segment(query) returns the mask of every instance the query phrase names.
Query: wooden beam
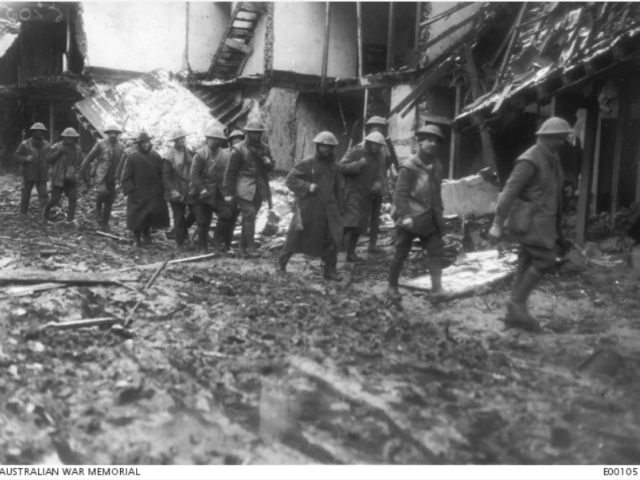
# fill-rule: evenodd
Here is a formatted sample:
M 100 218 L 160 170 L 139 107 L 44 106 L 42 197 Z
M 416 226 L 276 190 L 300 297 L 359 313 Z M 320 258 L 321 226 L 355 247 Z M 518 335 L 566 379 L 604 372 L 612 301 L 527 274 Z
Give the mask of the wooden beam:
M 597 203 L 599 184 L 600 163 L 601 157 L 602 143 L 601 139 L 602 133 L 602 127 L 603 115 L 599 110 L 598 114 L 596 136 L 594 167 L 591 190 L 591 203 L 590 212 L 593 214 L 597 213 Z
M 416 2 L 416 20 L 415 27 L 414 50 L 413 68 L 417 69 L 419 65 L 419 61 L 420 55 L 419 45 L 421 29 L 421 24 L 420 24 L 422 9 L 422 2 Z
M 322 69 L 321 84 L 321 88 L 325 89 L 328 66 L 329 43 L 330 37 L 330 32 L 331 10 L 331 2 L 326 2 L 325 27 L 324 31 L 323 46 Z
M 616 132 L 614 156 L 610 216 L 611 228 L 615 228 L 615 214 L 617 213 L 619 202 L 620 178 L 620 174 L 623 150 L 625 141 L 627 136 L 626 132 L 630 121 L 631 85 L 630 77 L 623 76 L 620 80 L 620 89 L 618 118 L 616 124 Z
M 596 105 L 592 108 L 587 109 L 585 128 L 585 144 L 583 145 L 582 166 L 580 180 L 577 214 L 576 233 L 576 242 L 581 246 L 585 245 L 587 227 L 589 215 L 589 199 L 590 187 L 593 171 L 595 156 L 596 141 L 598 128 L 598 110 Z
M 357 73 L 359 78 L 362 78 L 363 74 L 363 47 L 362 24 L 362 9 L 361 2 L 356 2 L 357 12 L 357 29 L 358 51 L 358 71 Z
M 479 78 L 472 50 L 468 43 L 465 43 L 464 48 L 465 56 L 471 82 L 472 94 L 475 102 L 482 94 Z M 486 129 L 480 126 L 480 131 L 483 154 L 483 165 L 490 168 L 494 171 L 497 171 L 497 165 L 496 158 L 491 139 L 490 134 Z
M 498 87 L 506 71 L 511 54 L 519 33 L 518 27 L 520 24 L 524 15 L 527 6 L 527 2 L 524 2 L 521 7 L 515 22 L 512 28 L 510 40 L 507 49 L 497 76 L 496 81 L 494 86 L 494 90 Z
M 253 48 L 250 46 L 241 42 L 228 38 L 227 38 L 224 43 L 226 46 L 231 48 L 242 52 L 246 55 L 251 55 L 253 52 Z
M 439 42 L 469 23 L 474 22 L 479 15 L 480 11 L 463 20 L 457 24 L 453 25 L 435 38 L 431 40 L 425 45 L 421 48 L 425 50 Z
M 459 10 L 475 4 L 475 2 L 460 2 L 455 6 L 429 19 L 424 22 L 420 23 L 420 27 L 425 27 L 433 23 L 454 13 Z M 418 14 L 418 19 L 420 16 Z
M 455 168 L 458 164 L 459 158 L 461 139 L 461 134 L 456 132 L 451 128 L 451 138 L 449 164 L 449 179 L 453 179 L 455 174 Z M 455 105 L 454 112 L 454 118 L 457 117 L 461 109 L 462 99 L 461 85 L 456 85 Z
M 427 114 L 423 114 L 422 116 L 421 114 L 421 119 L 425 119 L 424 120 L 429 122 L 442 124 L 451 126 L 450 125 L 452 124 L 452 120 L 446 117 L 434 115 Z M 456 100 L 457 102 L 457 97 Z
M 395 4 L 392 0 L 389 4 L 388 31 L 387 46 L 387 53 L 386 70 L 390 70 L 393 68 L 394 60 L 395 34 Z
M 55 128 L 54 121 L 55 115 L 54 113 L 55 105 L 53 100 L 50 100 L 49 103 L 49 127 L 50 139 L 49 141 L 50 145 L 54 145 L 54 132 Z
M 243 2 L 237 2 L 232 12 L 228 23 L 222 36 L 222 39 L 227 39 L 232 28 L 234 21 L 243 5 Z M 212 60 L 211 64 L 207 73 L 207 79 L 211 80 L 216 66 L 217 61 L 220 55 L 225 44 L 225 42 L 221 41 Z

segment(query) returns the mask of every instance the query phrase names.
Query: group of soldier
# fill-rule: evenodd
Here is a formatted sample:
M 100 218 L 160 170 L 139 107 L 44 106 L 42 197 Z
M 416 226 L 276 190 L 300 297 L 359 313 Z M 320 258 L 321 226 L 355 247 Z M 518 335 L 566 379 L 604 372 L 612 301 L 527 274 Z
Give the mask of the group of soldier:
M 106 138 L 98 142 L 84 159 L 76 142 L 77 132 L 69 127 L 61 135 L 63 140 L 50 147 L 43 137 L 47 129 L 39 122 L 31 128 L 32 136 L 21 144 L 15 155 L 23 166 L 21 213 L 26 216 L 33 187 L 37 189 L 44 222 L 64 192 L 69 204 L 67 219 L 73 220 L 77 199 L 77 180 L 85 177 L 93 161 L 97 160 L 94 177 L 97 193 L 95 209 L 97 223 L 103 231 L 109 231 L 109 220 L 119 181 L 123 195 L 127 195 L 127 228 L 133 232 L 136 246 L 151 242 L 150 229 L 169 227 L 168 201 L 173 214 L 175 242 L 180 246 L 184 244 L 190 227 L 195 223 L 200 247 L 229 250 L 237 218 L 242 214 L 240 253 L 243 258 L 259 257 L 254 240 L 256 217 L 264 201 L 272 208 L 269 175 L 275 166 L 269 148 L 261 139 L 266 129 L 262 121 L 250 120 L 242 132 L 235 131 L 227 138 L 222 128 L 211 126 L 205 132 L 206 145 L 193 154 L 185 146 L 186 132 L 178 129 L 171 137 L 174 146 L 162 157 L 152 148 L 152 138 L 145 132 L 139 133 L 132 147 L 126 149 L 118 137 L 122 132 L 114 125 L 105 130 Z M 388 193 L 387 178 L 391 163 L 387 145 L 385 119 L 373 117 L 367 121 L 364 141 L 352 148 L 338 161 L 334 153 L 339 141 L 330 131 L 321 132 L 314 138 L 315 152 L 295 164 L 286 177 L 285 183 L 295 196 L 294 215 L 283 247 L 275 261 L 276 272 L 284 275 L 290 259 L 296 252 L 323 259 L 325 280 L 338 281 L 337 260 L 339 248 L 346 248 L 346 262 L 358 262 L 362 260 L 356 253 L 359 237 L 370 231 L 368 252 L 373 255 L 385 253 L 376 245 L 383 197 Z M 495 220 L 488 236 L 497 242 L 505 221 L 520 243 L 517 272 L 507 310 L 507 324 L 530 330 L 540 329 L 538 323 L 527 311 L 527 298 L 542 276 L 555 266 L 556 245 L 563 242 L 560 226 L 562 175 L 558 152 L 572 130 L 566 121 L 555 117 L 545 121 L 537 132 L 537 144 L 518 158 L 511 176 L 499 198 Z M 441 188 L 443 169 L 437 153 L 445 137 L 436 125 L 425 125 L 416 131 L 417 153 L 398 166 L 391 215 L 395 223 L 395 249 L 389 266 L 387 296 L 392 303 L 402 301 L 398 286 L 400 273 L 416 238 L 428 254 L 433 300 L 447 299 L 450 295 L 442 286 L 444 221 Z M 218 217 L 211 242 L 208 237 L 214 214 Z M 52 185 L 51 197 L 47 192 L 47 179 Z

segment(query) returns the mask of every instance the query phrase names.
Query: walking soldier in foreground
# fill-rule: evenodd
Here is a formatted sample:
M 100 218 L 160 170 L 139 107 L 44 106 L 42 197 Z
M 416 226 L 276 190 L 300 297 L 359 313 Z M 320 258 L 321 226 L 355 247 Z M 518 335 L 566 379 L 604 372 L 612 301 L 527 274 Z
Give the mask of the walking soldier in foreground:
M 497 241 L 501 235 L 504 223 L 520 243 L 516 273 L 512 286 L 511 297 L 507 304 L 506 325 L 533 331 L 541 330 L 538 321 L 528 313 L 527 299 L 544 274 L 552 270 L 556 264 L 556 245 L 564 247 L 560 223 L 563 176 L 558 153 L 569 134 L 574 132 L 566 121 L 558 117 L 552 117 L 544 122 L 536 133 L 538 142 L 521 155 L 516 161 L 512 173 L 499 197 L 493 225 L 489 233 L 490 239 Z
M 163 197 L 162 160 L 159 154 L 151 149 L 151 137 L 145 132 L 141 132 L 137 137 L 136 141 L 138 148 L 126 161 L 122 175 L 122 192 L 128 197 L 127 206 L 127 228 L 134 232 L 136 248 L 141 246 L 141 235 L 144 235 L 145 243 L 151 243 L 150 228 L 165 228 L 169 226 L 169 217 L 167 207 Z
M 436 301 L 445 300 L 450 294 L 442 288 L 442 278 L 444 247 L 443 237 L 444 231 L 443 205 L 441 195 L 441 184 L 443 176 L 443 167 L 436 155 L 439 144 L 445 139 L 438 126 L 429 125 L 419 129 L 416 135 L 419 146 L 418 154 L 401 164 L 395 190 L 393 218 L 396 222 L 396 242 L 394 255 L 389 270 L 388 298 L 396 303 L 402 299 L 398 289 L 398 280 L 405 260 L 410 253 L 413 242 L 416 237 L 420 239 L 422 247 L 426 249 L 429 257 L 429 271 L 432 283 L 432 299 Z
M 378 132 L 374 132 L 365 137 L 364 145 L 359 145 L 348 151 L 338 165 L 340 170 L 344 177 L 343 206 L 343 221 L 347 254 L 346 258 L 347 262 L 356 262 L 362 260 L 355 252 L 359 236 L 365 233 L 370 222 L 374 199 L 382 195 L 384 177 L 382 165 L 378 155 L 385 143 L 384 136 Z
M 193 211 L 193 200 L 189 193 L 190 175 L 192 164 L 192 156 L 185 144 L 186 132 L 181 128 L 172 133 L 170 140 L 174 140 L 174 147 L 169 150 L 163 160 L 163 178 L 165 198 L 169 203 L 173 214 L 175 243 L 180 247 L 188 236 L 188 230 L 195 222 L 195 215 Z
M 42 212 L 42 217 L 45 221 L 49 220 L 49 215 L 51 208 L 59 202 L 63 192 L 68 200 L 68 206 L 67 221 L 73 221 L 74 219 L 77 201 L 77 173 L 80 167 L 82 160 L 81 150 L 75 141 L 80 135 L 72 128 L 67 128 L 62 132 L 61 136 L 63 140 L 53 146 L 47 155 L 46 160 L 50 165 L 50 175 L 52 187 L 52 194 L 48 202 Z
M 94 181 L 97 192 L 95 210 L 96 221 L 99 228 L 107 234 L 110 230 L 109 225 L 112 207 L 116 197 L 116 172 L 123 170 L 120 163 L 124 161 L 124 145 L 118 138 L 122 131 L 115 125 L 109 125 L 104 132 L 107 138 L 97 141 L 93 148 L 85 158 L 80 169 L 79 178 L 85 179 L 85 183 L 89 184 L 86 175 L 93 161 L 97 159 L 97 163 L 94 175 Z
M 48 200 L 47 186 L 48 174 L 48 166 L 45 158 L 50 149 L 50 145 L 44 138 L 44 134 L 47 130 L 42 123 L 35 123 L 30 130 L 32 134 L 31 138 L 24 141 L 20 144 L 15 154 L 16 158 L 21 165 L 23 180 L 21 192 L 20 212 L 23 217 L 27 215 L 30 202 L 31 192 L 34 186 L 36 187 L 40 204 L 40 211 L 42 211 L 46 205 Z
M 255 246 L 255 227 L 256 217 L 263 202 L 267 200 L 270 210 L 272 206 L 271 193 L 269 185 L 268 173 L 272 171 L 275 165 L 272 159 L 269 147 L 260 140 L 266 128 L 259 120 L 250 120 L 245 127 L 245 140 L 232 147 L 228 166 L 224 176 L 224 184 L 225 200 L 229 205 L 235 198 L 242 213 L 242 225 L 241 254 L 248 258 L 257 258 L 259 254 Z
M 338 246 L 342 238 L 341 201 L 341 176 L 335 161 L 334 151 L 338 141 L 331 132 L 322 132 L 313 139 L 316 144 L 316 153 L 296 164 L 286 177 L 285 185 L 296 195 L 296 211 L 288 232 L 286 242 L 276 261 L 277 272 L 284 273 L 289 260 L 294 253 L 300 253 L 316 257 L 322 257 L 324 262 L 324 279 L 338 281 L 340 277 L 336 271 Z
M 206 146 L 198 150 L 194 158 L 190 177 L 191 181 L 190 191 L 195 200 L 194 207 L 196 217 L 198 238 L 200 245 L 207 250 L 207 236 L 211 225 L 214 211 L 218 217 L 213 239 L 213 249 L 224 251 L 231 214 L 231 204 L 225 201 L 222 191 L 224 173 L 228 165 L 229 157 L 229 151 L 219 147 L 226 139 L 222 129 L 218 127 L 209 127 L 205 132 Z

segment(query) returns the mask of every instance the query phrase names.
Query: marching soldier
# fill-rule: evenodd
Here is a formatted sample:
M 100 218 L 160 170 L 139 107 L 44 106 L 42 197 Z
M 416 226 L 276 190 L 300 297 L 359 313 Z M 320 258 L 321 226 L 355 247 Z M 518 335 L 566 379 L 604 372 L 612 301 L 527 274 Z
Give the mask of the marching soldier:
M 227 234 L 225 240 L 225 250 L 228 251 L 230 250 L 233 239 L 234 232 L 240 212 L 239 207 L 235 201 L 232 201 L 231 206 L 231 216 L 229 220 L 229 225 L 227 229 Z M 229 153 L 230 153 L 232 147 L 244 140 L 245 134 L 239 130 L 235 130 L 231 132 L 228 138 L 228 142 L 230 145 L 228 149 Z
M 263 202 L 267 200 L 270 210 L 272 206 L 268 175 L 275 167 L 269 147 L 261 141 L 262 135 L 266 129 L 263 123 L 258 120 L 251 120 L 244 129 L 246 133 L 244 140 L 232 147 L 229 162 L 224 177 L 224 184 L 225 200 L 229 205 L 235 198 L 242 214 L 243 237 L 241 241 L 241 254 L 247 258 L 256 258 L 260 255 L 255 246 L 255 224 L 257 215 Z
M 144 236 L 145 243 L 151 243 L 150 228 L 166 228 L 170 225 L 168 210 L 163 196 L 164 192 L 162 172 L 163 166 L 162 159 L 158 153 L 152 150 L 151 137 L 145 132 L 140 132 L 136 138 L 137 150 L 132 153 L 126 161 L 122 175 L 122 193 L 127 196 L 127 229 L 134 231 L 135 247 L 141 247 L 141 236 Z
M 518 158 L 506 184 L 498 199 L 495 218 L 488 236 L 494 241 L 499 240 L 505 221 L 510 231 L 518 240 L 520 244 L 516 273 L 512 286 L 511 297 L 507 304 L 506 325 L 533 331 L 540 330 L 539 322 L 528 312 L 527 299 L 542 277 L 556 266 L 556 246 L 564 248 L 561 226 L 561 217 L 563 174 L 558 153 L 569 135 L 574 131 L 564 119 L 554 116 L 545 121 L 537 131 L 537 142 Z
M 77 201 L 77 173 L 82 161 L 82 154 L 79 145 L 77 145 L 76 140 L 79 136 L 75 129 L 69 127 L 62 132 L 61 136 L 63 140 L 55 144 L 47 155 L 46 160 L 50 165 L 50 176 L 52 187 L 52 195 L 42 212 L 42 217 L 44 221 L 49 220 L 49 215 L 51 208 L 59 202 L 63 192 L 68 200 L 68 206 L 67 221 L 73 221 L 75 213 Z
M 382 195 L 384 178 L 379 153 L 385 142 L 384 136 L 378 132 L 373 132 L 365 137 L 364 143 L 355 147 L 348 151 L 338 165 L 341 172 L 344 177 L 343 206 L 343 221 L 345 232 L 345 242 L 347 246 L 347 262 L 357 262 L 362 260 L 356 253 L 356 247 L 360 235 L 366 232 L 371 217 L 374 200 Z
M 396 222 L 396 240 L 394 256 L 389 269 L 389 283 L 387 293 L 390 300 L 398 302 L 402 299 L 398 289 L 398 282 L 404 261 L 409 255 L 415 237 L 420 239 L 422 247 L 426 249 L 429 256 L 429 271 L 432 283 L 432 299 L 437 301 L 447 299 L 451 294 L 442 288 L 442 277 L 444 250 L 443 234 L 445 229 L 443 214 L 444 209 L 441 194 L 441 184 L 443 177 L 443 167 L 437 156 L 438 145 L 444 141 L 444 136 L 437 126 L 429 125 L 419 129 L 416 135 L 419 146 L 418 154 L 401 164 L 395 189 L 393 218 Z
M 107 233 L 110 231 L 109 223 L 113 204 L 116 198 L 116 172 L 121 171 L 124 160 L 124 145 L 118 138 L 122 132 L 116 125 L 109 125 L 104 132 L 108 138 L 97 141 L 93 148 L 85 158 L 80 168 L 79 177 L 84 179 L 86 184 L 90 184 L 85 174 L 90 170 L 93 161 L 97 160 L 94 176 L 94 182 L 97 192 L 95 208 L 95 217 L 98 228 Z
M 185 143 L 187 133 L 181 128 L 171 134 L 170 139 L 174 141 L 174 145 L 167 153 L 163 161 L 163 177 L 165 198 L 169 203 L 173 214 L 174 232 L 176 243 L 180 248 L 188 237 L 188 230 L 195 222 L 195 215 L 193 209 L 193 200 L 189 192 L 192 157 Z
M 215 250 L 224 250 L 226 242 L 231 214 L 231 203 L 225 201 L 222 189 L 224 174 L 228 166 L 229 158 L 229 150 L 219 147 L 226 139 L 222 129 L 218 127 L 209 127 L 205 132 L 206 146 L 198 150 L 194 158 L 190 176 L 191 182 L 190 191 L 195 200 L 194 207 L 196 217 L 198 238 L 201 245 L 206 251 L 207 247 L 207 235 L 211 225 L 214 211 L 218 217 L 215 229 L 212 245 Z
M 20 212 L 22 216 L 26 216 L 30 202 L 31 192 L 34 186 L 36 187 L 40 204 L 41 212 L 47 204 L 48 198 L 47 188 L 48 172 L 48 165 L 45 158 L 50 149 L 50 145 L 44 138 L 44 133 L 48 131 L 42 123 L 35 123 L 30 129 L 32 136 L 20 144 L 16 152 L 15 156 L 22 168 L 23 182 L 21 193 Z
M 315 257 L 322 257 L 324 264 L 324 279 L 340 282 L 341 277 L 336 273 L 338 246 L 342 238 L 341 201 L 341 175 L 335 160 L 334 151 L 338 141 L 331 132 L 325 131 L 317 135 L 313 140 L 316 145 L 316 153 L 296 164 L 286 177 L 286 185 L 296 196 L 296 217 L 292 220 L 285 243 L 276 261 L 277 272 L 285 273 L 287 264 L 294 253 L 300 253 Z

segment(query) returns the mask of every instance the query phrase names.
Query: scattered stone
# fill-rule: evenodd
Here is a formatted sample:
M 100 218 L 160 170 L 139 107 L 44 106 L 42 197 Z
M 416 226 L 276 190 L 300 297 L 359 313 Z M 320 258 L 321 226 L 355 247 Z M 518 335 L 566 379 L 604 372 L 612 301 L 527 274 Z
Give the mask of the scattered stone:
M 615 376 L 624 366 L 624 360 L 618 353 L 611 349 L 602 349 L 597 351 L 593 354 L 579 366 L 578 370 L 582 372 L 593 374 Z
M 551 445 L 555 448 L 569 448 L 572 444 L 572 438 L 571 434 L 568 429 L 561 427 L 553 427 L 551 430 Z

